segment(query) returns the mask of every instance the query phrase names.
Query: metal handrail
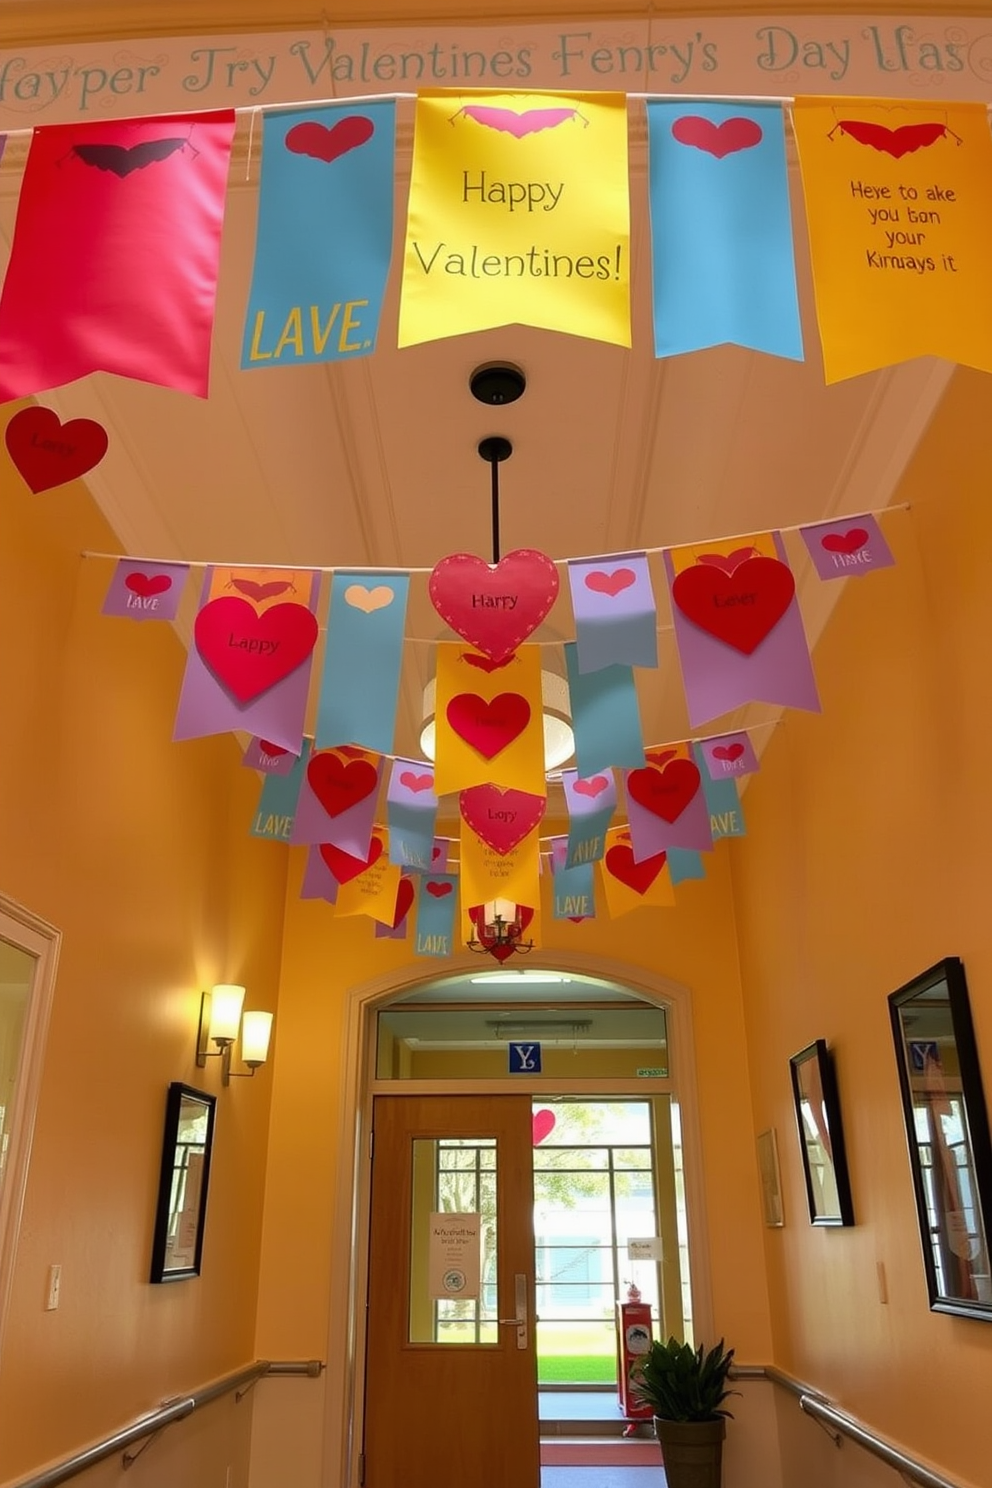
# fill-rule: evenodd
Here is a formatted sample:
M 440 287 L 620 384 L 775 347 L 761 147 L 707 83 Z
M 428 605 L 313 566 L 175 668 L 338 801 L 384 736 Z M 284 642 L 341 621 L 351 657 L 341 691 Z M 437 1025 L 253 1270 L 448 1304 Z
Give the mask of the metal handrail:
M 2 1488 L 53 1488 L 121 1451 L 125 1470 L 141 1453 L 128 1454 L 126 1450 L 130 1445 L 147 1438 L 146 1446 L 163 1429 L 226 1394 L 236 1391 L 238 1400 L 264 1375 L 296 1375 L 315 1377 L 320 1375 L 324 1365 L 318 1360 L 286 1361 L 258 1361 L 210 1383 L 187 1395 L 164 1402 L 160 1408 L 128 1426 L 37 1473 L 10 1482 Z
M 730 1378 L 740 1381 L 765 1379 L 795 1395 L 803 1412 L 809 1415 L 828 1431 L 838 1447 L 843 1435 L 900 1473 L 907 1481 L 922 1488 L 968 1488 L 959 1480 L 952 1480 L 913 1458 L 851 1416 L 835 1407 L 823 1394 L 774 1366 L 742 1365 L 731 1367 Z

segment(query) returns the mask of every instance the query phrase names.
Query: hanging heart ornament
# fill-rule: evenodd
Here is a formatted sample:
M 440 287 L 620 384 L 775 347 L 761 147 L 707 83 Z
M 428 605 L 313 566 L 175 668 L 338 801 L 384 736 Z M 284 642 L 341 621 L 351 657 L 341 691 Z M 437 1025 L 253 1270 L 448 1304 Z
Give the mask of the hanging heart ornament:
M 457 634 L 497 664 L 509 658 L 519 645 L 538 628 L 553 607 L 559 591 L 559 576 L 553 561 L 538 550 L 520 549 L 509 553 L 494 566 L 471 554 L 454 554 L 444 558 L 434 567 L 429 580 L 429 595 L 438 614 Z

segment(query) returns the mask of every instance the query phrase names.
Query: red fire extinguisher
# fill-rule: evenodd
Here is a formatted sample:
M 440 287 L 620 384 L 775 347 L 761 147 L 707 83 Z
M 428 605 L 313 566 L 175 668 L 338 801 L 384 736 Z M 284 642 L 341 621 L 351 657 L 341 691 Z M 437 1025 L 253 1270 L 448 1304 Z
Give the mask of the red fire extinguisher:
M 652 1340 L 652 1323 L 650 1306 L 642 1302 L 640 1291 L 632 1282 L 628 1287 L 626 1301 L 617 1303 L 617 1329 L 618 1397 L 619 1409 L 625 1418 L 632 1421 L 650 1419 L 653 1413 L 651 1406 L 642 1404 L 637 1400 L 632 1387 L 630 1376 L 632 1365 L 649 1351 Z

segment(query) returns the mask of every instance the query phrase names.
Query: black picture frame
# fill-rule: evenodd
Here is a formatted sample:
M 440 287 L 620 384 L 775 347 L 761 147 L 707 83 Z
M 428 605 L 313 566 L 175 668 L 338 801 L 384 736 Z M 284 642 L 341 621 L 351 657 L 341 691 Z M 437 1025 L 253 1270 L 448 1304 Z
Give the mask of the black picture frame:
M 818 1039 L 790 1058 L 790 1069 L 800 1149 L 802 1159 L 810 1221 L 814 1226 L 833 1227 L 853 1226 L 855 1222 L 836 1078 L 833 1061 L 825 1041 Z
M 963 962 L 953 957 L 941 961 L 888 996 L 901 1098 L 931 1311 L 992 1321 L 992 1282 L 989 1238 L 992 1221 L 992 1142 Z
M 168 1089 L 150 1276 L 152 1284 L 193 1278 L 200 1274 L 215 1119 L 216 1096 L 174 1081 Z

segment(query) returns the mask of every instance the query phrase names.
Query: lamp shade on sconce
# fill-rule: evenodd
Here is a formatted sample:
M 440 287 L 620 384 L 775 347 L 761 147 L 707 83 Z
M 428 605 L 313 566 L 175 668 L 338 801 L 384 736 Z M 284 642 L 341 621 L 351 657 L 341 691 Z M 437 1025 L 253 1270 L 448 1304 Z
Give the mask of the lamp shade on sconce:
M 232 1043 L 237 1039 L 245 993 L 245 987 L 231 984 L 219 984 L 212 987 L 210 1008 L 209 1039 L 220 1046 Z
M 267 1059 L 273 1019 L 273 1013 L 264 1011 L 245 1011 L 241 1027 L 241 1052 L 243 1062 L 253 1069 L 265 1063 Z

